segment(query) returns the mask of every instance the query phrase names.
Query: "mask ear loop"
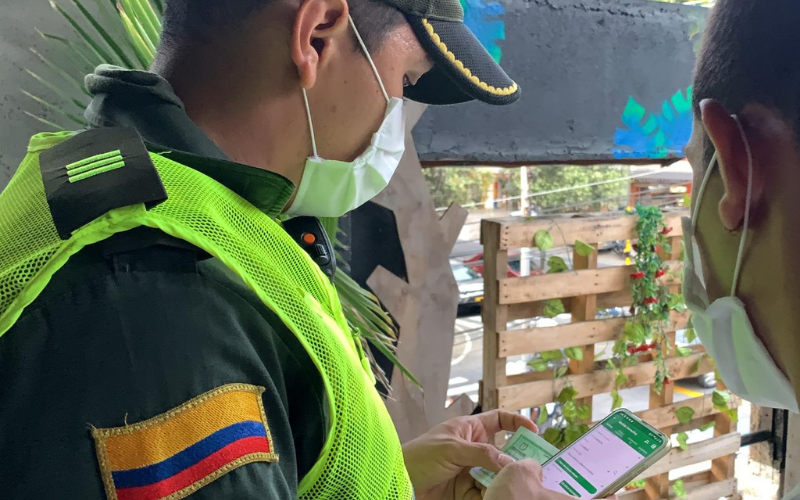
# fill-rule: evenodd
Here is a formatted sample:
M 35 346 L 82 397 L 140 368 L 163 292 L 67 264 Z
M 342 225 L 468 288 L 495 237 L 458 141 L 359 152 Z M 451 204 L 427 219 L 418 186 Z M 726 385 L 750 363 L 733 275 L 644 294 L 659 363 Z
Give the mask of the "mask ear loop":
M 737 115 L 732 115 L 740 132 L 745 147 L 748 163 L 748 181 L 746 197 L 746 201 L 742 235 L 740 242 L 736 264 L 732 284 L 731 296 L 735 296 L 738 285 L 739 276 L 743 260 L 744 248 L 746 241 L 749 228 L 750 211 L 752 200 L 753 166 L 753 158 L 751 148 L 744 129 Z
M 315 159 L 319 159 L 315 137 L 311 114 L 306 89 L 302 88 L 302 92 L 304 100 L 307 116 L 311 139 L 312 144 L 313 158 Z
M 353 29 L 357 39 L 378 81 L 381 90 L 384 96 L 387 103 L 390 101 L 387 91 L 386 91 L 383 83 L 375 65 L 367 49 L 365 44 L 358 31 L 353 21 L 351 16 L 349 16 L 349 22 Z
M 718 159 L 718 153 L 715 151 L 706 171 L 699 189 L 695 205 L 692 216 L 692 231 L 695 232 L 696 224 L 699 211 L 700 203 L 714 167 L 715 167 Z

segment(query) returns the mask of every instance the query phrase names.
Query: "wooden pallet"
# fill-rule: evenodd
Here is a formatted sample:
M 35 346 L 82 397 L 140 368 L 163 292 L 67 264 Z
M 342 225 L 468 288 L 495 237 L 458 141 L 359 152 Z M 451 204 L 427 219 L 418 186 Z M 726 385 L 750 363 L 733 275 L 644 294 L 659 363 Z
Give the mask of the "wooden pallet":
M 632 265 L 597 269 L 597 252 L 587 258 L 573 253 L 573 270 L 558 274 L 512 278 L 506 276 L 509 249 L 534 246 L 534 235 L 541 229 L 552 234 L 555 247 L 572 246 L 577 239 L 595 247 L 606 242 L 634 239 L 636 218 L 632 216 L 593 216 L 576 218 L 504 218 L 482 220 L 481 238 L 484 249 L 484 301 L 483 380 L 481 386 L 481 400 L 484 410 L 499 408 L 514 411 L 537 406 L 554 401 L 564 386 L 570 384 L 579 392 L 578 404 L 591 404 L 592 396 L 613 391 L 616 374 L 594 360 L 595 344 L 613 341 L 622 334 L 626 320 L 622 318 L 596 319 L 596 309 L 630 305 Z M 674 481 L 669 479 L 669 471 L 711 460 L 710 470 L 683 478 L 688 499 L 707 500 L 738 495 L 733 466 L 735 455 L 740 446 L 740 437 L 730 419 L 713 408 L 710 396 L 702 396 L 678 403 L 673 402 L 673 385 L 665 386 L 659 395 L 655 390 L 655 364 L 644 355 L 640 363 L 624 370 L 629 379 L 622 388 L 650 385 L 649 409 L 637 414 L 669 435 L 698 428 L 711 421 L 716 421 L 715 437 L 689 446 L 688 450 L 675 449 L 642 476 L 647 485 L 642 490 L 622 493 L 625 500 L 652 500 L 672 498 Z M 577 346 L 583 349 L 583 360 L 570 362 L 567 376 L 555 380 L 552 370 L 507 376 L 506 363 L 508 357 Z M 560 298 L 572 316 L 571 324 L 552 327 L 508 330 L 509 321 L 542 315 L 543 301 Z M 681 246 L 681 212 L 664 214 L 666 225 L 671 228 L 671 252 L 660 255 L 670 270 L 663 283 L 674 293 L 679 292 L 682 263 L 678 260 Z M 713 371 L 713 366 L 701 346 L 694 346 L 694 353 L 687 357 L 677 357 L 670 352 L 667 361 L 672 379 L 676 380 Z M 668 335 L 674 344 L 675 331 L 686 328 L 689 314 L 673 312 L 667 326 Z M 693 421 L 687 424 L 678 423 L 676 410 L 687 406 L 695 410 Z

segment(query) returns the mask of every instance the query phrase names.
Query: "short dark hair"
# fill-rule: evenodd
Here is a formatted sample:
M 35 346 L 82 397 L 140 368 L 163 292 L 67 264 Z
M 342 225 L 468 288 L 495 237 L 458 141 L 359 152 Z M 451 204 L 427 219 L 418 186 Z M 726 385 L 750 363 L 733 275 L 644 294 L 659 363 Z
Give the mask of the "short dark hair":
M 718 0 L 709 20 L 704 34 L 705 40 L 695 71 L 694 94 L 694 112 L 698 118 L 700 114 L 699 102 L 708 98 L 718 100 L 730 113 L 738 113 L 749 103 L 758 103 L 779 110 L 789 122 L 795 124 L 796 130 L 800 130 L 800 42 L 800 0 Z M 704 137 L 705 164 L 710 161 L 713 151 L 710 139 Z
M 163 22 L 162 37 L 162 47 L 177 48 L 186 46 L 207 44 L 216 37 L 236 29 L 243 20 L 269 5 L 272 0 L 168 0 Z M 381 0 L 348 0 L 351 16 L 369 51 L 374 52 L 378 50 L 388 33 L 405 22 L 405 17 L 398 9 Z

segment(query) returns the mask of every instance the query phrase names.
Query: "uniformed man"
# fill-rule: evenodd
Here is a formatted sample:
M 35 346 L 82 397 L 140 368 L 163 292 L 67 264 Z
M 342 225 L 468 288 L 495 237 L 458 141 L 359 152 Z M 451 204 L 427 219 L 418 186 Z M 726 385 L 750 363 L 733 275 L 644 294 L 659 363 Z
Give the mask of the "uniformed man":
M 86 80 L 93 99 L 85 114 L 90 130 L 79 133 L 38 134 L 29 142 L 28 154 L 0 199 L 0 497 L 11 499 L 151 500 L 168 499 L 410 499 L 415 489 L 419 498 L 477 498 L 480 494 L 463 468 L 478 465 L 497 471 L 511 461 L 486 443 L 491 434 L 534 424 L 519 416 L 500 412 L 448 422 L 409 445 L 405 454 L 373 384 L 358 341 L 353 340 L 332 285 L 333 262 L 327 238 L 314 217 L 344 215 L 384 189 L 398 165 L 404 147 L 403 95 L 435 105 L 478 99 L 494 105 L 514 102 L 521 92 L 464 25 L 459 0 L 169 0 L 165 16 L 163 39 L 152 73 L 102 66 Z M 534 465 L 524 463 L 507 469 L 486 497 L 531 498 L 541 489 Z M 283 213 L 296 217 L 284 228 L 275 221 Z
M 684 219 L 685 261 L 684 293 L 696 332 L 715 360 L 718 371 L 729 390 L 757 405 L 800 413 L 800 339 L 798 298 L 800 294 L 798 247 L 800 240 L 798 193 L 800 189 L 800 66 L 795 59 L 800 49 L 800 3 L 795 0 L 719 0 L 711 14 L 704 36 L 704 46 L 697 64 L 694 81 L 694 133 L 686 153 L 694 169 L 693 215 Z M 800 485 L 786 483 L 785 500 L 800 500 Z

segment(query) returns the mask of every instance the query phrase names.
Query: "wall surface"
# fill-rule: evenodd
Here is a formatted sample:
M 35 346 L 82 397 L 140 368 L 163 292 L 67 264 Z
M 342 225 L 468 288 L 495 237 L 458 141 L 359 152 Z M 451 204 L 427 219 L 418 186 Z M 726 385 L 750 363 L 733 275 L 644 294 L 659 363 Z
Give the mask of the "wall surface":
M 57 57 L 48 50 L 48 44 L 35 32 L 35 27 L 43 32 L 61 35 L 70 34 L 68 25 L 51 7 L 48 0 L 2 0 L 0 7 L 0 188 L 4 187 L 24 155 L 29 137 L 35 133 L 49 129 L 42 124 L 25 115 L 24 111 L 34 112 L 45 116 L 53 116 L 44 112 L 40 106 L 21 93 L 22 88 L 50 97 L 54 95 L 23 70 L 27 68 L 44 75 L 47 71 L 43 63 L 29 49 L 34 46 L 46 57 Z
M 526 162 L 611 161 L 629 158 L 679 158 L 691 131 L 689 84 L 699 38 L 707 10 L 700 8 L 640 0 L 463 0 L 467 23 L 493 55 L 524 88 L 518 104 L 500 109 L 475 103 L 455 107 L 429 108 L 413 132 L 422 161 Z M 47 127 L 24 115 L 24 110 L 42 114 L 42 108 L 20 92 L 24 88 L 59 103 L 55 95 L 22 70 L 27 67 L 63 85 L 71 95 L 76 92 L 56 76 L 28 49 L 34 46 L 46 56 L 58 57 L 34 30 L 74 37 L 64 19 L 50 7 L 48 0 L 3 0 L 0 14 L 0 187 L 4 186 L 21 159 L 29 136 Z
M 461 0 L 474 8 L 468 20 L 474 32 L 495 34 L 479 37 L 523 89 L 520 102 L 506 108 L 476 103 L 453 107 L 429 107 L 414 131 L 415 142 L 422 161 L 452 160 L 493 163 L 526 162 L 613 161 L 626 158 L 679 158 L 690 134 L 692 122 L 687 93 L 702 29 L 708 11 L 702 8 L 639 0 L 507 0 L 501 4 L 477 0 Z

